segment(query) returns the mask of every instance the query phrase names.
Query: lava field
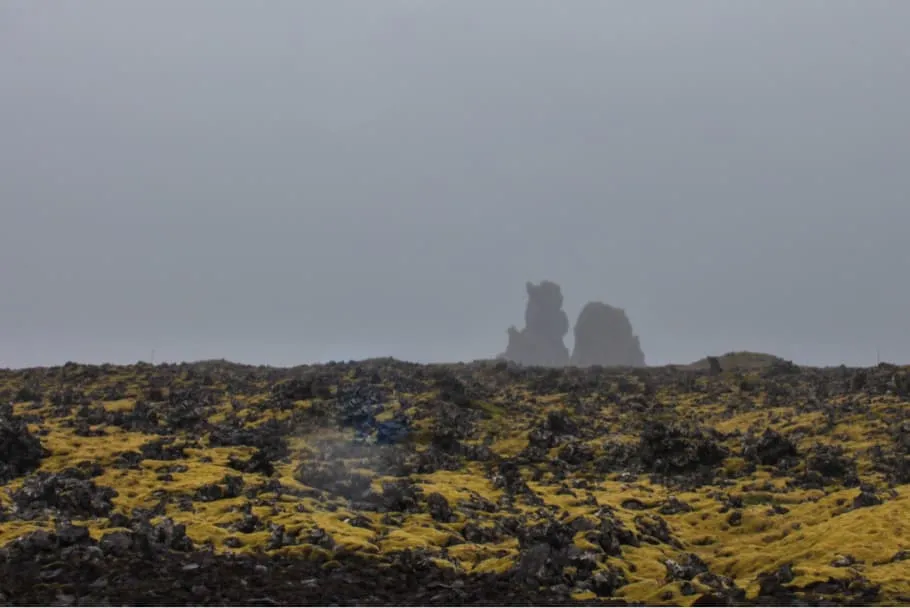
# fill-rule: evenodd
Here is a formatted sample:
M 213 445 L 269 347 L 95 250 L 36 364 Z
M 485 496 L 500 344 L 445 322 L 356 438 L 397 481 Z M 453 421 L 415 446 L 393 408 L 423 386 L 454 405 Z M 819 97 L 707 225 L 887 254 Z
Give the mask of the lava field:
M 776 359 L 758 367 L 563 368 L 531 368 L 495 361 L 453 365 L 423 365 L 380 359 L 280 369 L 213 361 L 175 365 L 79 365 L 0 372 L 0 603 L 55 605 L 483 605 L 870 605 L 910 604 L 910 368 L 882 364 L 874 368 L 804 368 Z

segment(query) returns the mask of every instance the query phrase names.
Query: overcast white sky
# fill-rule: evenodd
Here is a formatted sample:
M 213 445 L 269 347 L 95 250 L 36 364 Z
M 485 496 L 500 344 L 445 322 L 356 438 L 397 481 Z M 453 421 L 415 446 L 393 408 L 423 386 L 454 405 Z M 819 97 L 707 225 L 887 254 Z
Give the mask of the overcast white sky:
M 423 362 L 491 357 L 505 349 L 507 326 L 524 322 L 525 282 L 549 279 L 561 284 L 571 321 L 589 299 L 626 308 L 650 363 L 683 362 L 738 349 L 769 351 L 805 364 L 875 364 L 877 347 L 885 360 L 910 363 L 910 44 L 906 42 L 910 2 L 814 0 L 627 0 L 137 1 L 45 2 L 2 0 L 0 18 L 0 366 L 112 361 L 224 358 L 246 362 L 285 364 L 386 355 Z

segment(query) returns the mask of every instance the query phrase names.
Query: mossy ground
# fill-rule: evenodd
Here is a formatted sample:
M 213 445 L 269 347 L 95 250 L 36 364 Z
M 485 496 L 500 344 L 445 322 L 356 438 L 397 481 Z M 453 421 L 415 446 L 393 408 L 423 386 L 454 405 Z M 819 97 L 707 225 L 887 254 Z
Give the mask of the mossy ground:
M 316 528 L 330 535 L 335 544 L 332 551 L 307 542 L 273 551 L 328 561 L 338 549 L 375 558 L 419 548 L 439 565 L 467 573 L 506 572 L 520 561 L 519 541 L 508 537 L 489 542 L 468 542 L 461 534 L 467 524 L 491 528 L 504 517 L 522 515 L 529 524 L 549 516 L 565 523 L 609 505 L 628 529 L 636 530 L 636 516 L 660 515 L 681 546 L 661 543 L 624 547 L 621 556 L 598 555 L 598 569 L 620 568 L 628 581 L 615 595 L 649 603 L 691 604 L 700 594 L 682 595 L 679 581 L 669 580 L 665 561 L 693 552 L 716 574 L 728 576 L 752 598 L 759 594 L 760 574 L 791 564 L 794 587 L 807 588 L 815 583 L 861 576 L 881 588 L 881 604 L 903 603 L 910 597 L 910 565 L 890 558 L 910 548 L 910 487 L 890 481 L 873 459 L 874 448 L 893 444 L 892 428 L 906 419 L 909 402 L 891 390 L 845 389 L 820 399 L 812 395 L 817 382 L 809 375 L 787 378 L 788 394 L 774 396 L 773 381 L 747 370 L 679 378 L 676 371 L 606 372 L 596 388 L 560 390 L 558 373 L 552 373 L 554 387 L 542 390 L 532 376 L 513 375 L 506 383 L 488 367 L 461 366 L 454 373 L 468 382 L 473 374 L 485 393 L 464 406 L 477 412 L 468 445 L 486 444 L 496 458 L 514 458 L 529 447 L 529 433 L 553 411 L 565 412 L 583 426 L 598 426 L 600 433 L 579 434 L 579 442 L 601 457 L 606 441 L 633 446 L 640 440 L 641 417 L 664 417 L 716 430 L 727 453 L 709 484 L 697 486 L 676 485 L 645 474 L 624 475 L 618 471 L 599 472 L 583 463 L 559 478 L 546 468 L 536 481 L 525 466 L 529 486 L 544 505 L 515 500 L 511 509 L 465 511 L 464 505 L 477 498 L 499 505 L 504 492 L 491 481 L 485 462 L 464 460 L 458 469 L 411 474 L 411 481 L 426 495 L 441 493 L 455 512 L 453 521 L 435 521 L 425 510 L 392 514 L 355 508 L 351 502 L 297 481 L 294 471 L 319 457 L 320 446 L 355 442 L 353 430 L 327 424 L 299 425 L 290 439 L 290 456 L 276 463 L 272 478 L 294 493 L 246 495 L 205 502 L 192 498 L 200 487 L 221 482 L 228 475 L 241 476 L 247 488 L 269 483 L 263 473 L 242 473 L 229 466 L 231 458 L 248 459 L 256 450 L 245 446 L 212 447 L 205 432 L 192 437 L 176 429 L 173 435 L 194 444 L 181 460 L 143 460 L 133 467 L 115 467 L 120 454 L 136 450 L 161 436 L 106 424 L 90 426 L 102 436 L 79 436 L 74 428 L 78 405 L 61 414 L 51 393 L 72 388 L 108 412 L 130 412 L 166 376 L 161 399 L 179 388 L 197 386 L 201 372 L 188 376 L 147 366 L 93 368 L 75 365 L 62 374 L 61 369 L 0 372 L 0 393 L 13 400 L 16 415 L 29 417 L 29 426 L 49 452 L 38 470 L 56 473 L 81 462 L 97 463 L 104 470 L 93 482 L 116 489 L 115 510 L 127 514 L 138 508 L 151 509 L 167 497 L 190 496 L 191 508 L 166 500 L 163 514 L 187 526 L 188 536 L 221 552 L 267 552 L 270 523 L 304 537 Z M 836 480 L 814 488 L 798 482 L 804 460 L 786 474 L 770 466 L 751 466 L 742 453 L 743 436 L 772 429 L 792 437 L 800 454 L 808 454 L 816 444 L 837 445 L 855 462 L 858 479 L 876 489 L 883 503 L 854 509 L 857 486 Z M 269 393 L 284 376 L 280 370 L 257 374 L 239 389 L 223 378 L 206 385 L 220 396 L 207 413 L 207 423 L 218 424 L 234 413 L 254 428 L 268 420 L 284 420 L 332 399 L 296 399 L 279 411 Z M 412 417 L 417 452 L 424 449 L 434 423 L 430 406 L 440 395 L 425 381 L 421 391 L 396 390 L 376 419 L 385 422 L 402 413 Z M 0 545 L 50 522 L 11 518 L 0 524 Z M 263 524 L 248 534 L 230 529 L 246 503 Z M 374 486 L 381 487 L 382 476 L 353 458 L 344 465 L 375 478 Z M 684 512 L 658 514 L 671 495 L 692 509 Z M 741 519 L 733 525 L 723 500 L 741 500 Z M 96 537 L 110 530 L 106 519 L 83 521 Z M 0 505 L 11 506 L 9 493 L 22 485 L 24 477 L 6 483 Z M 361 376 L 355 366 L 339 376 L 339 387 Z M 40 398 L 16 399 L 29 386 L 40 386 Z M 580 533 L 574 542 L 580 549 L 597 549 Z M 628 406 L 636 398 L 650 403 L 646 413 Z M 162 480 L 160 470 L 176 465 L 184 467 Z M 578 591 L 573 596 L 582 601 L 595 596 L 591 591 Z M 359 516 L 370 522 L 368 527 L 351 524 Z M 374 381 L 385 382 L 381 365 Z M 849 555 L 848 566 L 832 564 Z M 558 458 L 558 445 L 549 454 Z

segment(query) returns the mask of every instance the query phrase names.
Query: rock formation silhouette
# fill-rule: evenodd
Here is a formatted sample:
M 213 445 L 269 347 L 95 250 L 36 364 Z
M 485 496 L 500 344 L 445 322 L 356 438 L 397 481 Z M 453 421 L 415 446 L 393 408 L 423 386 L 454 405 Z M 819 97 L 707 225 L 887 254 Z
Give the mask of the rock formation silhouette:
M 645 357 L 640 346 L 639 338 L 634 333 L 630 322 L 624 310 L 599 302 L 589 302 L 580 313 L 574 328 L 575 342 L 570 364 L 581 367 L 597 365 L 609 366 L 645 367 Z
M 568 365 L 570 357 L 563 340 L 569 329 L 569 322 L 566 313 L 562 310 L 563 298 L 559 284 L 546 280 L 537 285 L 530 282 L 526 283 L 528 299 L 525 315 L 525 328 L 519 331 L 514 325 L 508 329 L 509 341 L 506 351 L 500 357 L 520 364 L 553 367 L 560 367 Z

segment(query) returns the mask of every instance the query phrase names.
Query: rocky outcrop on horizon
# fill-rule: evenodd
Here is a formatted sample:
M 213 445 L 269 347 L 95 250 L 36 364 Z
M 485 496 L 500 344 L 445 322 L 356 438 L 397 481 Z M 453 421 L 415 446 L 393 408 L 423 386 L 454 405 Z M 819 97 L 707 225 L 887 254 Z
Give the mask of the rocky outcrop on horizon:
M 563 298 L 559 284 L 546 280 L 537 285 L 530 282 L 526 283 L 528 299 L 525 315 L 525 327 L 519 331 L 514 325 L 508 329 L 509 340 L 507 349 L 500 357 L 520 364 L 551 367 L 562 367 L 568 365 L 570 360 L 569 351 L 563 340 L 569 329 L 568 315 L 562 310 Z
M 601 302 L 589 302 L 580 313 L 574 328 L 575 344 L 571 359 L 571 365 L 582 367 L 597 365 L 606 366 L 645 367 L 645 356 L 641 348 L 639 338 L 635 335 L 631 324 L 624 310 Z
M 520 330 L 513 326 L 508 329 L 508 346 L 499 358 L 523 365 L 553 367 L 577 366 L 582 367 L 603 366 L 646 367 L 645 358 L 640 343 L 624 310 L 601 302 L 589 302 L 580 313 L 574 328 L 575 345 L 571 357 L 563 341 L 569 329 L 568 317 L 563 310 L 563 297 L 560 286 L 552 281 L 545 280 L 538 284 L 527 282 L 526 287 L 528 298 L 525 315 L 525 327 Z

